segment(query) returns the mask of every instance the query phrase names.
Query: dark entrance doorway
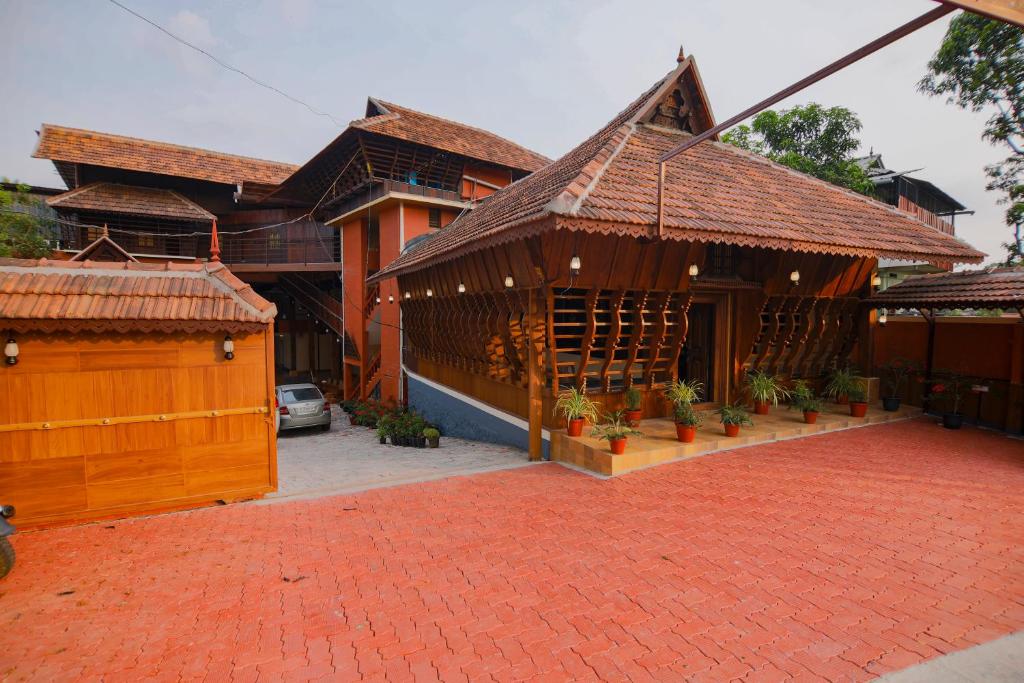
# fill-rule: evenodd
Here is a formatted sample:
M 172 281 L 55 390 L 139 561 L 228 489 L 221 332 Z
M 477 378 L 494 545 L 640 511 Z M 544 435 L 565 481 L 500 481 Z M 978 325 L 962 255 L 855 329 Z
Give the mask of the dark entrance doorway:
M 704 385 L 704 401 L 711 401 L 715 395 L 715 303 L 693 303 L 690 308 L 688 316 L 689 323 L 686 342 L 679 363 L 679 377 L 688 380 L 697 380 Z

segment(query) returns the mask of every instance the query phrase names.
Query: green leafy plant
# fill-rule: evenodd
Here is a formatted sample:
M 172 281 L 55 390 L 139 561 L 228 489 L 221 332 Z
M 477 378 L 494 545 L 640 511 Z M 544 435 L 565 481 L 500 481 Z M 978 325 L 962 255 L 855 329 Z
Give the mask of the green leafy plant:
M 743 425 L 752 426 L 753 422 L 750 417 L 748 412 L 742 405 L 737 404 L 733 405 L 723 405 L 715 411 L 720 417 L 720 423 L 728 425 Z
M 843 397 L 849 397 L 853 391 L 860 387 L 862 382 L 862 377 L 858 374 L 856 370 L 849 367 L 836 368 L 831 375 L 825 389 L 825 395 L 833 399 L 837 400 Z
M 822 402 L 816 395 L 809 383 L 804 380 L 796 380 L 790 393 L 791 397 L 790 408 L 794 407 L 804 412 L 821 412 Z
M 789 391 L 785 389 L 778 377 L 760 370 L 755 370 L 748 373 L 745 378 L 745 388 L 753 401 L 767 403 L 777 406 L 780 400 L 786 400 L 789 396 Z
M 690 403 L 682 403 L 674 406 L 674 419 L 677 424 L 694 427 L 700 426 L 703 422 L 703 415 L 695 410 Z
M 883 377 L 888 397 L 893 398 L 897 398 L 901 387 L 903 383 L 909 375 L 919 372 L 921 367 L 918 362 L 902 357 L 895 357 L 880 367 L 880 371 Z
M 560 412 L 568 420 L 583 418 L 593 423 L 598 422 L 598 410 L 596 404 L 585 394 L 585 387 L 581 388 L 574 387 L 561 393 L 554 406 L 554 412 L 557 416 Z
M 867 391 L 862 383 L 856 383 L 847 392 L 848 399 L 850 403 L 864 403 L 867 399 Z
M 610 441 L 617 439 L 625 438 L 629 436 L 642 436 L 641 432 L 629 426 L 624 415 L 624 411 L 615 411 L 605 415 L 601 423 L 595 426 L 590 436 Z
M 437 428 L 429 427 L 424 429 L 422 435 L 429 440 L 432 439 L 436 439 L 440 437 L 440 432 Z
M 627 409 L 632 411 L 639 410 L 642 404 L 642 395 L 640 391 L 635 388 L 631 387 L 625 392 L 625 404 Z
M 0 257 L 35 259 L 49 256 L 51 249 L 46 233 L 53 229 L 53 221 L 39 216 L 40 209 L 45 209 L 44 203 L 29 193 L 30 186 L 16 182 L 13 190 L 0 189 Z
M 668 385 L 664 392 L 664 396 L 668 400 L 677 408 L 682 405 L 695 403 L 700 401 L 704 391 L 704 386 L 699 380 L 679 380 Z

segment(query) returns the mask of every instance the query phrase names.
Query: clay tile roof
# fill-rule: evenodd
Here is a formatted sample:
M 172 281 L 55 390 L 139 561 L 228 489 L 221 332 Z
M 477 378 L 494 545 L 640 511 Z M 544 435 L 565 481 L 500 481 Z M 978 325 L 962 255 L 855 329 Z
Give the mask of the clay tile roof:
M 878 293 L 870 299 L 872 304 L 879 307 L 906 308 L 1017 308 L 1024 307 L 1024 267 L 995 268 L 925 275 L 909 278 Z
M 152 264 L 133 262 L 75 262 L 42 260 L 0 259 L 0 329 L 49 331 L 180 332 L 256 331 L 271 323 L 276 314 L 276 307 L 218 263 Z
M 944 263 L 981 261 L 984 254 L 897 209 L 798 172 L 723 143 L 707 141 L 668 162 L 665 183 L 665 237 L 673 239 L 725 243 L 775 249 Z M 553 163 L 491 195 L 475 209 L 409 250 L 373 277 L 375 281 L 420 268 L 495 244 L 521 239 L 547 228 L 541 219 L 552 216 L 576 221 L 578 229 L 634 236 L 651 235 L 657 224 L 657 178 L 659 157 L 691 134 L 646 122 L 669 91 L 686 78 L 692 78 L 698 92 L 700 81 L 693 58 L 688 58 L 595 134 Z
M 56 209 L 75 209 L 119 214 L 142 215 L 193 221 L 211 221 L 215 219 L 214 215 L 175 191 L 165 189 L 149 188 L 103 182 L 95 182 L 47 199 L 47 205 Z
M 167 143 L 47 124 L 42 125 L 34 157 L 69 163 L 75 163 L 130 170 L 236 185 L 245 181 L 276 184 L 281 182 L 297 169 L 295 165 L 234 155 Z
M 351 122 L 351 127 L 428 146 L 480 160 L 520 170 L 536 171 L 552 161 L 544 156 L 488 131 L 379 100 L 371 97 L 370 102 L 371 108 L 382 113 Z

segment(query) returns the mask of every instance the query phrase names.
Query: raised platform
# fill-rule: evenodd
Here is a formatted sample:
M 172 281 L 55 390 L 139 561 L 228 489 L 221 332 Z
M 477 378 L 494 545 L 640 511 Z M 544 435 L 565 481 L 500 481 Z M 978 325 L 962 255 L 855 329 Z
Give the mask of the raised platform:
M 715 413 L 705 413 L 705 423 L 699 428 L 694 443 L 686 444 L 676 441 L 674 423 L 668 419 L 643 419 L 639 428 L 643 436 L 629 438 L 624 455 L 612 455 L 607 442 L 590 437 L 590 428 L 586 428 L 582 437 L 569 437 L 564 430 L 551 431 L 551 460 L 575 465 L 602 475 L 615 476 L 637 469 L 667 462 L 699 456 L 717 451 L 838 430 L 911 418 L 922 414 L 920 408 L 904 406 L 895 412 L 886 412 L 875 405 L 870 406 L 866 418 L 854 418 L 850 416 L 848 406 L 827 404 L 815 425 L 804 424 L 802 413 L 781 406 L 774 408 L 766 416 L 751 415 L 754 427 L 742 427 L 739 437 L 726 437 Z

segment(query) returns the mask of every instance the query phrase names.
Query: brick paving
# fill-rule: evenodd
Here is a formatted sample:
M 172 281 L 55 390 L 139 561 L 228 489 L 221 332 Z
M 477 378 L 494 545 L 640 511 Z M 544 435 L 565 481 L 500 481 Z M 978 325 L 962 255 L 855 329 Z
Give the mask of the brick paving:
M 19 566 L 0 586 L 0 627 L 8 636 L 0 653 L 0 678 L 7 680 L 373 680 L 863 680 L 1024 628 L 1024 442 L 977 430 L 950 432 L 921 420 L 848 431 L 726 452 L 603 480 L 549 464 L 340 496 L 267 505 L 241 505 L 18 535 Z

